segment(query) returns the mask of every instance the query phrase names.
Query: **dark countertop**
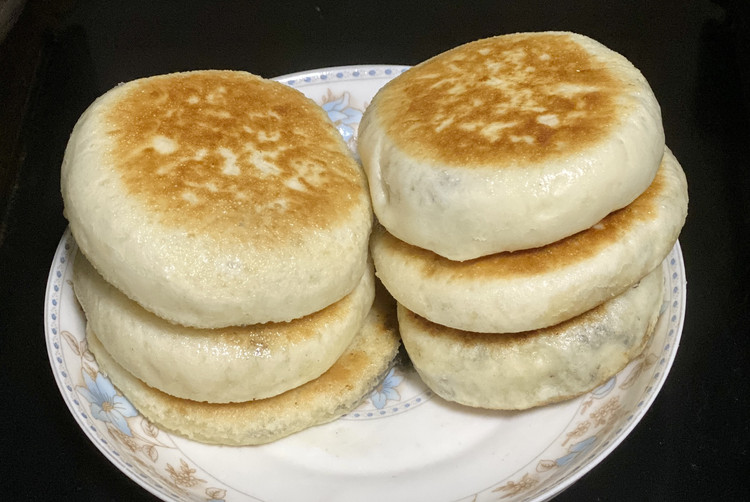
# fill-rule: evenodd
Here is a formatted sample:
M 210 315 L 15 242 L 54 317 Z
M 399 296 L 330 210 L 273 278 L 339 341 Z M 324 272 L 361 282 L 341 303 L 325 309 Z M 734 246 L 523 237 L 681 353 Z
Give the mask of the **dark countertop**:
M 562 3 L 554 0 L 454 2 L 264 2 L 92 1 L 58 0 L 28 3 L 17 24 L 0 47 L 0 265 L 0 356 L 2 419 L 0 474 L 4 497 L 25 500 L 146 500 L 154 498 L 110 464 L 80 430 L 61 398 L 50 369 L 44 341 L 43 304 L 46 280 L 53 253 L 66 226 L 59 191 L 59 168 L 67 138 L 78 116 L 95 97 L 122 81 L 153 74 L 200 68 L 244 69 L 267 77 L 316 68 L 363 63 L 412 64 L 464 42 L 501 33 L 555 29 L 585 33 L 628 57 L 645 74 L 662 106 L 667 142 L 683 166 L 690 186 L 690 215 L 680 238 L 686 266 L 688 303 L 682 342 L 670 375 L 652 407 L 627 439 L 599 465 L 557 498 L 561 501 L 742 500 L 750 494 L 748 459 L 750 416 L 749 398 L 750 276 L 750 16 L 747 2 L 741 0 L 634 2 L 595 0 Z

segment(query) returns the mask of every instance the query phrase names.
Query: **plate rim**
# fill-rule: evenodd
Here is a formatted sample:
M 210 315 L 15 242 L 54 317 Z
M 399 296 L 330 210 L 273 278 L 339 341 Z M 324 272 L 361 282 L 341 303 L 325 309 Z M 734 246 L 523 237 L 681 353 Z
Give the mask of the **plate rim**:
M 543 497 L 530 499 L 529 502 L 543 502 L 551 499 L 558 495 L 574 484 L 604 461 L 615 449 L 619 447 L 638 425 L 651 408 L 669 376 L 680 346 L 687 306 L 687 282 L 684 258 L 679 240 L 678 238 L 669 253 L 658 266 L 663 267 L 671 255 L 675 255 L 674 263 L 679 269 L 679 306 L 679 316 L 676 320 L 671 346 L 670 355 L 666 359 L 661 378 L 653 385 L 652 389 L 638 407 L 631 420 L 621 430 L 608 445 L 585 464 L 579 467 L 575 472 L 559 481 L 555 488 Z M 664 293 L 665 299 L 669 292 L 665 289 Z
M 88 440 L 97 448 L 104 458 L 112 464 L 132 482 L 134 482 L 154 496 L 167 502 L 172 502 L 173 498 L 165 498 L 165 494 L 137 476 L 133 475 L 127 467 L 121 464 L 122 460 L 113 456 L 107 449 L 100 439 L 91 430 L 78 411 L 74 407 L 75 401 L 70 401 L 66 391 L 74 392 L 68 389 L 68 384 L 62 379 L 66 376 L 58 372 L 55 365 L 56 359 L 55 350 L 63 350 L 55 346 L 53 336 L 62 336 L 62 333 L 56 333 L 57 328 L 51 326 L 49 320 L 60 321 L 51 316 L 57 315 L 61 304 L 60 297 L 64 289 L 61 285 L 56 299 L 54 289 L 56 276 L 62 283 L 65 278 L 65 273 L 58 277 L 57 263 L 64 259 L 66 269 L 70 264 L 69 259 L 79 252 L 78 247 L 74 240 L 70 227 L 67 225 L 56 248 L 48 276 L 45 294 L 44 317 L 45 342 L 47 349 L 50 366 L 62 398 L 68 410 Z M 52 312 L 50 306 L 57 307 L 57 312 Z M 52 300 L 57 300 L 56 306 Z
M 362 80 L 369 78 L 383 78 L 377 75 L 379 70 L 390 77 L 390 73 L 385 73 L 389 70 L 394 71 L 403 72 L 412 67 L 411 65 L 399 64 L 356 64 L 337 66 L 333 66 L 303 70 L 269 78 L 287 84 L 292 80 L 292 84 L 296 84 L 298 80 L 311 79 L 310 81 L 300 85 L 311 85 L 318 82 L 313 82 L 312 79 L 319 79 L 325 75 L 327 81 L 327 76 L 342 73 L 341 79 L 347 76 Z M 352 74 L 361 71 L 365 74 L 360 76 Z M 369 74 L 370 70 L 375 71 L 375 75 Z

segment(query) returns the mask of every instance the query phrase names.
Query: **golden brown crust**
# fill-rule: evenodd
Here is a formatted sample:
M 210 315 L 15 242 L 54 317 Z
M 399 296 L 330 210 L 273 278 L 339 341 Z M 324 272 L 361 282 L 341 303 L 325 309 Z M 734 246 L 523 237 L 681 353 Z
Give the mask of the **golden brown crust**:
M 298 233 L 312 228 L 334 226 L 347 218 L 354 207 L 362 204 L 363 177 L 340 137 L 321 109 L 298 91 L 244 72 L 200 71 L 154 77 L 127 84 L 126 90 L 108 110 L 104 122 L 111 145 L 107 156 L 121 177 L 126 190 L 146 204 L 163 225 L 183 227 L 194 233 L 220 233 L 223 238 L 247 239 L 250 235 L 255 245 L 292 238 Z
M 556 242 L 539 248 L 499 253 L 461 262 L 449 260 L 432 252 L 406 243 L 396 238 L 381 228 L 376 231 L 382 232 L 386 246 L 394 252 L 419 265 L 424 276 L 429 277 L 433 275 L 450 276 L 452 279 L 530 277 L 579 263 L 595 255 L 607 246 L 621 239 L 628 229 L 642 221 L 653 218 L 666 183 L 664 170 L 660 168 L 653 182 L 647 190 L 631 204 L 610 214 L 593 227 Z
M 88 323 L 87 338 L 101 370 L 108 374 L 113 384 L 129 399 L 142 415 L 163 428 L 202 442 L 232 445 L 261 444 L 276 440 L 308 427 L 328 422 L 350 411 L 361 402 L 383 377 L 398 353 L 400 342 L 393 299 L 380 289 L 365 325 L 336 363 L 326 372 L 316 379 L 284 393 L 270 398 L 236 403 L 207 403 L 177 398 L 148 386 L 118 365 L 102 346 Z
M 568 33 L 538 33 L 505 35 L 481 40 L 458 47 L 422 63 L 389 83 L 377 96 L 377 114 L 389 137 L 404 151 L 415 158 L 439 160 L 453 166 L 470 168 L 486 165 L 502 167 L 546 161 L 562 155 L 569 156 L 598 142 L 616 126 L 632 105 L 622 99 L 629 90 L 627 82 Z

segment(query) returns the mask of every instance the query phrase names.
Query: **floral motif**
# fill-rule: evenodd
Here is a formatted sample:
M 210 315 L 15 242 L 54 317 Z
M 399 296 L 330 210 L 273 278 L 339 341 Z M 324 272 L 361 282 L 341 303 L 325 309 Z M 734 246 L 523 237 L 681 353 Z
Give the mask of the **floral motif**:
M 569 440 L 575 437 L 580 437 L 587 433 L 591 427 L 591 423 L 587 420 L 586 421 L 580 422 L 574 429 L 570 431 L 566 434 L 566 438 L 561 445 L 565 446 Z
M 167 464 L 166 469 L 175 484 L 186 487 L 192 487 L 202 483 L 206 483 L 206 481 L 195 477 L 196 469 L 190 468 L 184 459 L 180 459 L 180 466 L 179 470 L 175 469 L 171 464 Z
M 558 467 L 562 467 L 568 464 L 580 455 L 590 450 L 596 442 L 597 438 L 596 436 L 591 436 L 572 445 L 568 450 L 569 453 L 556 459 L 554 463 Z
M 226 490 L 218 488 L 207 488 L 205 491 L 206 495 L 209 497 L 208 502 L 224 502 L 226 495 Z
M 614 376 L 606 382 L 595 389 L 591 392 L 587 400 L 583 404 L 580 411 L 580 415 L 585 415 L 593 404 L 595 399 L 601 399 L 608 395 L 614 388 L 616 384 L 617 380 L 617 376 Z
M 606 395 L 611 392 L 614 388 L 617 380 L 617 376 L 614 376 L 598 387 L 591 392 L 592 396 L 597 397 L 595 398 L 600 398 Z
M 643 374 L 649 369 L 655 365 L 658 360 L 658 356 L 652 353 L 647 353 L 644 351 L 636 360 L 637 362 L 629 376 L 626 378 L 620 386 L 621 389 L 626 389 L 634 385 L 638 379 Z
M 329 88 L 326 98 L 325 97 L 322 107 L 327 113 L 330 119 L 336 126 L 339 132 L 347 144 L 351 145 L 355 138 L 357 129 L 357 125 L 361 121 L 363 112 L 350 106 L 350 95 L 347 91 L 339 97 L 334 97 Z
M 378 409 L 384 408 L 388 400 L 400 400 L 400 395 L 396 388 L 403 380 L 403 376 L 395 372 L 395 368 L 391 368 L 381 383 L 372 391 L 370 398 L 373 405 Z
M 141 447 L 138 441 L 134 438 L 132 434 L 130 435 L 124 433 L 118 429 L 112 427 L 109 431 L 113 438 L 121 444 L 128 450 L 132 453 L 136 453 Z
M 178 469 L 168 463 L 159 465 L 161 448 L 171 449 L 172 447 L 159 440 L 160 429 L 140 415 L 128 400 L 119 394 L 108 378 L 95 366 L 95 359 L 89 350 L 86 339 L 78 340 L 72 333 L 65 331 L 60 334 L 81 362 L 81 372 L 84 384 L 76 386 L 77 391 L 90 403 L 91 416 L 104 423 L 110 439 L 122 447 L 120 451 L 134 464 L 133 468 L 173 490 L 182 496 L 189 496 L 189 489 L 208 482 L 195 476 L 196 469 L 192 468 L 181 458 Z M 210 487 L 205 489 L 206 500 L 215 502 L 224 500 L 226 489 Z
M 84 371 L 83 376 L 86 387 L 78 386 L 79 393 L 85 397 L 90 403 L 91 407 L 91 413 L 93 417 L 113 425 L 121 432 L 129 436 L 133 436 L 131 430 L 125 417 L 133 417 L 139 414 L 129 401 L 122 396 L 118 394 L 113 385 L 101 373 L 97 372 L 94 381 L 88 372 Z
M 608 395 L 615 386 L 615 380 L 613 379 L 591 393 L 593 397 L 582 404 L 582 415 L 588 413 L 588 417 L 580 422 L 566 434 L 560 446 L 566 446 L 569 441 L 574 438 L 581 438 L 589 433 L 588 437 L 579 440 L 567 448 L 568 452 L 554 459 L 540 459 L 536 466 L 536 472 L 541 473 L 550 472 L 555 470 L 559 473 L 570 468 L 578 458 L 593 450 L 602 434 L 612 427 L 622 413 L 619 396 L 611 396 L 600 406 L 592 412 L 587 411 L 596 399 L 601 399 Z M 520 481 L 509 481 L 492 491 L 507 491 L 503 498 L 529 490 L 541 480 L 537 477 L 525 472 Z
M 594 421 L 595 425 L 602 426 L 610 424 L 614 422 L 621 412 L 621 406 L 618 395 L 611 398 L 602 406 L 596 411 L 591 413 L 591 417 Z
M 507 498 L 532 489 L 540 481 L 535 477 L 531 476 L 530 474 L 526 473 L 518 482 L 510 481 L 492 490 L 494 492 L 505 492 L 502 498 Z

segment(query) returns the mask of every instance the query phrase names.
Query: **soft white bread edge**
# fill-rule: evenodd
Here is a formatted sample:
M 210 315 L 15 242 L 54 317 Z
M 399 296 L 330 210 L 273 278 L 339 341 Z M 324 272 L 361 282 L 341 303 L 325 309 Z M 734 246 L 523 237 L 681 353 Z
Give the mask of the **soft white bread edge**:
M 662 192 L 655 206 L 657 213 L 652 218 L 636 222 L 620 237 L 589 258 L 551 269 L 541 274 L 504 277 L 457 277 L 448 272 L 424 273 L 420 263 L 415 263 L 410 256 L 392 252 L 384 245 L 382 229 L 376 228 L 371 239 L 371 249 L 377 275 L 396 300 L 410 310 L 436 323 L 464 330 L 482 332 L 519 332 L 550 326 L 571 318 L 621 293 L 633 283 L 658 266 L 674 246 L 687 216 L 688 195 L 685 175 L 673 154 L 667 149 L 664 155 Z
M 334 364 L 360 330 L 372 305 L 375 293 L 375 282 L 372 267 L 367 270 L 354 290 L 336 304 L 316 313 L 285 323 L 272 323 L 214 330 L 190 328 L 168 322 L 145 310 L 105 281 L 79 253 L 74 262 L 74 290 L 89 323 L 107 352 L 125 369 L 148 385 L 176 397 L 214 403 L 246 401 L 274 396 L 317 378 Z
M 621 370 L 644 349 L 656 325 L 663 298 L 663 267 L 659 267 L 626 292 L 572 321 L 541 330 L 520 334 L 475 334 L 438 326 L 414 315 L 399 305 L 399 324 L 405 348 L 423 381 L 437 394 L 446 399 L 470 406 L 493 409 L 520 410 L 572 398 L 596 388 Z

